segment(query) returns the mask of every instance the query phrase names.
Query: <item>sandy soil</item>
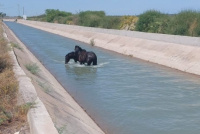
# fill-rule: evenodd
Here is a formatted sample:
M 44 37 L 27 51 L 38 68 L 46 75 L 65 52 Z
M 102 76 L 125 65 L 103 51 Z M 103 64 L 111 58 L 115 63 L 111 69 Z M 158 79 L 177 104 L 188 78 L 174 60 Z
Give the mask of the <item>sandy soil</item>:
M 59 83 L 49 72 L 42 64 L 26 47 L 7 27 L 6 29 L 6 33 L 10 41 L 19 45 L 21 49 L 15 48 L 14 49 L 15 54 L 19 63 L 19 64 L 24 71 L 28 77 L 32 79 L 32 82 L 37 92 L 38 96 L 45 105 L 45 106 L 49 113 L 57 129 L 60 133 L 79 134 L 102 134 L 104 133 L 98 126 L 86 113 L 75 101 L 66 91 Z M 26 68 L 25 65 L 29 64 L 31 63 L 35 63 L 39 66 L 40 70 L 38 74 L 36 75 L 31 74 Z

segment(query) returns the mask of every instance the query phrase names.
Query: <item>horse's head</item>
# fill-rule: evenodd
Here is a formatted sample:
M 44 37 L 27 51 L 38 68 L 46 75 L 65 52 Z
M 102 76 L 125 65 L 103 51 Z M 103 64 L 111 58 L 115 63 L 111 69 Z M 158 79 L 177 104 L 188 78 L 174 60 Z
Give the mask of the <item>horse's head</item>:
M 67 64 L 68 63 L 70 59 L 74 59 L 75 57 L 75 52 L 72 52 L 68 53 L 65 57 L 65 64 Z
M 66 55 L 65 58 L 65 64 L 67 64 L 68 63 L 70 59 L 68 55 Z

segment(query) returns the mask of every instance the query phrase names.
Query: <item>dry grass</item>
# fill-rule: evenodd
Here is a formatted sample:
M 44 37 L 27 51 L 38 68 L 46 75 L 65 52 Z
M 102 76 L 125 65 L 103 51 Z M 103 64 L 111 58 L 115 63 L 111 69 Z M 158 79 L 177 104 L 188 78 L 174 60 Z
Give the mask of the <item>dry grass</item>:
M 8 48 L 7 43 L 3 36 L 2 24 L 0 21 L 0 134 L 3 133 L 8 133 L 7 129 L 8 130 L 11 131 L 11 129 L 9 129 L 14 127 L 16 129 L 20 129 L 26 121 L 26 116 L 28 111 L 32 106 L 32 104 L 25 104 L 17 107 L 18 82 L 15 77 L 14 73 L 12 69 L 12 61 L 8 53 Z
M 9 54 L 7 53 L 3 54 L 1 54 L 0 57 L 0 73 L 3 72 L 4 69 L 11 69 L 12 67 L 12 65 Z
M 0 28 L 0 33 L 1 31 L 0 36 L 0 46 L 1 50 L 0 48 L 0 54 L 2 54 L 7 53 L 8 49 L 7 43 L 5 39 L 3 37 L 2 31 L 3 32 L 1 27 Z M 1 26 L 1 23 L 0 25 Z
M 18 84 L 15 78 L 14 79 L 14 74 L 11 69 L 5 69 L 0 75 L 0 80 L 1 78 L 0 85 L 0 107 L 1 111 L 0 116 L 0 125 L 5 124 L 11 122 L 12 118 L 13 117 L 14 117 L 15 108 L 13 106 L 17 105 L 16 104 L 16 101 L 18 88 Z

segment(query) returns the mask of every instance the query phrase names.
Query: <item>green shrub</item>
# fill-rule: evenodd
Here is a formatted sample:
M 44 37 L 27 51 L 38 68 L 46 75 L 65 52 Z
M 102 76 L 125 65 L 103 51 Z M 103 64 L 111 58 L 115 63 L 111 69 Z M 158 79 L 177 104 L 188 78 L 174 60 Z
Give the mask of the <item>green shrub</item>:
M 106 15 L 104 11 L 84 11 L 77 14 L 74 14 L 67 12 L 51 9 L 47 9 L 45 15 L 41 15 L 37 17 L 32 17 L 31 19 L 45 20 L 49 22 L 78 25 L 92 27 L 97 27 L 111 29 L 121 29 L 134 30 L 144 32 L 160 33 L 167 34 L 183 35 L 190 36 L 200 36 L 200 12 L 198 11 L 190 10 L 186 10 L 181 12 L 177 14 L 169 15 L 171 14 L 165 14 L 155 10 L 149 10 L 138 16 L 137 17 L 133 16 L 124 16 L 126 17 L 120 16 L 106 16 Z
M 171 15 L 163 14 L 159 12 L 154 10 L 149 10 L 151 11 L 148 11 L 139 16 L 139 19 L 136 25 L 136 29 L 137 31 L 148 32 L 158 33 L 169 34 L 179 35 L 194 36 L 200 36 L 200 12 L 191 10 L 186 10 L 179 13 L 175 15 Z
M 199 23 L 195 29 L 194 28 L 194 32 L 193 36 L 200 36 L 200 26 Z M 200 21 L 199 19 L 198 23 Z
M 150 11 L 147 11 L 141 15 L 140 14 L 139 19 L 136 24 L 136 29 L 137 31 L 148 32 L 160 33 L 165 30 L 168 25 L 167 23 L 168 19 L 168 16 L 163 14 L 158 11 L 152 10 L 148 10 Z
M 107 16 L 103 19 L 105 20 L 101 23 L 103 23 L 102 26 L 103 28 L 112 29 L 120 29 L 121 19 L 121 17 L 115 16 Z
M 105 12 L 103 11 L 84 11 L 86 12 L 81 12 L 79 13 L 78 24 L 79 25 L 91 27 L 102 27 L 103 25 L 104 18 L 105 16 Z
M 200 36 L 200 32 L 199 34 L 200 28 L 199 30 L 200 26 L 200 22 L 199 24 L 200 18 L 200 12 L 195 11 L 191 10 L 185 10 L 174 16 L 171 22 L 170 29 L 170 34 L 180 35 L 193 36 Z
M 72 13 L 63 11 L 61 11 L 53 9 L 47 9 L 45 12 L 46 16 L 46 20 L 47 22 L 51 22 L 55 21 L 55 18 L 58 17 L 67 17 L 72 15 Z

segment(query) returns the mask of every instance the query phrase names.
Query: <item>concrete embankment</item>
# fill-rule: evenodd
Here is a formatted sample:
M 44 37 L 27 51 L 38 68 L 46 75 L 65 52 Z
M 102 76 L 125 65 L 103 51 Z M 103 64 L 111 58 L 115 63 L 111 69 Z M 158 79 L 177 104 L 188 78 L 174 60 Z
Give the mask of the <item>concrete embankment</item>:
M 190 37 L 170 35 L 157 34 L 147 33 L 135 32 L 116 30 L 111 30 L 96 28 L 90 28 L 78 26 L 73 26 L 60 24 L 56 24 L 43 22 L 31 21 L 19 20 L 18 22 L 23 24 L 43 30 L 77 40 L 83 42 L 90 43 L 93 39 L 96 46 L 113 51 L 130 56 L 169 67 L 193 74 L 200 75 L 200 38 L 196 37 Z

